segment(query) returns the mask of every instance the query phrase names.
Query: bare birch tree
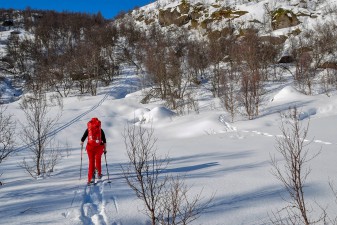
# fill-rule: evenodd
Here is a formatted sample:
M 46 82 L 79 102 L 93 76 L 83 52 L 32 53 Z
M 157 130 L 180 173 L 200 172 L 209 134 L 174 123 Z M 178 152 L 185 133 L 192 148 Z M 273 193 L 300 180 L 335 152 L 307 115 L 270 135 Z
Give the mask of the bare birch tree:
M 212 199 L 202 203 L 201 193 L 191 198 L 188 195 L 188 189 L 181 178 L 171 176 L 164 174 L 165 170 L 169 163 L 168 157 L 161 159 L 157 156 L 156 139 L 153 129 L 146 129 L 141 126 L 137 127 L 134 125 L 126 127 L 124 134 L 124 140 L 129 161 L 126 166 L 122 166 L 123 175 L 127 183 L 136 194 L 139 199 L 142 200 L 145 206 L 145 213 L 150 219 L 152 225 L 176 225 L 181 224 L 186 225 L 197 219 L 210 203 Z
M 0 164 L 7 158 L 15 151 L 14 145 L 15 141 L 15 129 L 16 123 L 13 118 L 13 115 L 7 114 L 6 113 L 7 108 L 3 106 L 0 106 Z
M 160 173 L 162 169 L 164 169 L 168 162 L 157 159 L 155 145 L 157 139 L 153 136 L 154 131 L 153 129 L 149 130 L 143 129 L 142 127 L 130 126 L 125 129 L 124 136 L 125 144 L 129 161 L 128 165 L 122 168 L 124 177 L 129 185 L 136 194 L 136 196 L 144 202 L 146 208 L 145 212 L 150 219 L 152 225 L 156 224 L 156 211 L 158 211 L 161 194 L 163 193 L 164 187 L 167 181 L 167 177 L 160 178 Z
M 194 196 L 189 196 L 189 189 L 184 182 L 183 178 L 179 177 L 170 176 L 168 180 L 168 185 L 165 186 L 165 190 L 164 194 L 160 200 L 160 205 L 158 214 L 157 218 L 158 224 L 163 225 L 186 225 L 198 219 L 201 214 L 210 204 L 214 197 L 212 197 L 202 203 L 202 199 L 201 192 Z
M 23 142 L 27 145 L 28 151 L 32 153 L 29 161 L 25 157 L 20 165 L 33 177 L 37 177 L 50 174 L 61 158 L 61 153 L 53 145 L 53 136 L 51 132 L 55 126 L 60 116 L 60 114 L 53 118 L 48 115 L 50 109 L 47 103 L 46 95 L 41 92 L 41 90 L 35 91 L 32 95 L 25 97 L 20 105 L 21 110 L 24 112 L 26 122 L 23 126 L 21 135 Z
M 3 106 L 0 106 L 0 164 L 15 152 L 15 127 L 16 123 L 13 118 L 11 114 L 6 114 L 6 110 L 7 108 Z M 1 181 L 0 180 L 0 185 L 2 185 Z M 1 172 L 0 175 L 1 177 Z
M 319 151 L 313 154 L 307 147 L 311 143 L 306 141 L 309 129 L 309 123 L 304 127 L 299 119 L 299 114 L 296 107 L 294 109 L 290 110 L 288 115 L 282 118 L 290 118 L 288 122 L 283 119 L 280 129 L 282 134 L 281 137 L 277 138 L 276 150 L 281 154 L 283 163 L 276 159 L 275 156 L 270 159 L 273 167 L 272 174 L 282 183 L 290 198 L 287 206 L 283 209 L 287 212 L 284 218 L 281 212 L 274 214 L 272 221 L 274 224 L 288 224 L 295 225 L 306 224 L 304 225 L 314 224 L 323 219 L 321 218 L 315 221 L 309 215 L 311 208 L 307 203 L 305 196 L 304 189 L 307 179 L 311 171 L 308 162 L 318 155 Z

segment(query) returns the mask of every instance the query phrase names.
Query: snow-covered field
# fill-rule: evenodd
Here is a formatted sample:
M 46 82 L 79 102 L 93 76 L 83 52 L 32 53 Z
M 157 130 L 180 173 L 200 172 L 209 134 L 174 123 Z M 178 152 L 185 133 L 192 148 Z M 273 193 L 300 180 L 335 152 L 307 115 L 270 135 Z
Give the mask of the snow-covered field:
M 268 215 L 287 205 L 282 198 L 287 198 L 287 194 L 280 182 L 271 173 L 270 155 L 280 158 L 275 149 L 275 138 L 281 134 L 279 127 L 281 122 L 280 111 L 286 112 L 290 106 L 296 105 L 300 111 L 303 124 L 307 124 L 310 118 L 309 138 L 313 142 L 308 146 L 313 153 L 321 149 L 321 153 L 309 163 L 312 171 L 308 178 L 305 192 L 308 202 L 315 211 L 313 215 L 318 216 L 317 203 L 324 208 L 328 206 L 327 211 L 332 217 L 336 216 L 337 205 L 328 184 L 329 180 L 337 182 L 336 177 L 337 172 L 336 161 L 337 156 L 336 141 L 337 96 L 328 97 L 325 95 L 305 96 L 296 91 L 293 87 L 287 86 L 270 93 L 261 111 L 261 116 L 255 120 L 238 119 L 233 123 L 229 122 L 230 117 L 206 91 L 202 92 L 203 99 L 200 103 L 200 114 L 193 113 L 182 116 L 176 116 L 156 102 L 151 104 L 143 105 L 139 103 L 142 92 L 138 90 L 137 79 L 131 71 L 126 70 L 110 87 L 102 88 L 96 97 L 69 97 L 64 99 L 64 106 L 56 133 L 56 140 L 63 144 L 68 143 L 70 151 L 56 167 L 56 171 L 48 178 L 34 180 L 17 164 L 24 158 L 29 156 L 29 151 L 22 150 L 1 165 L 1 179 L 5 184 L 0 187 L 0 224 L 92 224 L 133 225 L 150 224 L 142 212 L 143 206 L 122 177 L 120 165 L 126 163 L 127 159 L 122 132 L 128 123 L 140 124 L 139 119 L 143 120 L 143 127 L 153 126 L 157 138 L 158 154 L 163 155 L 169 154 L 171 161 L 167 170 L 171 173 L 185 176 L 192 195 L 202 192 L 204 200 L 214 196 L 211 206 L 192 224 L 214 225 L 249 224 L 268 224 Z M 107 183 L 108 177 L 104 176 L 104 182 L 92 187 L 86 187 L 87 159 L 84 151 L 83 160 L 82 180 L 79 180 L 81 159 L 80 140 L 88 122 L 91 117 L 98 117 L 102 122 L 102 126 L 107 137 L 107 162 L 111 183 Z M 9 103 L 7 112 L 13 114 L 18 121 L 25 123 L 17 102 Z M 104 158 L 101 166 L 106 175 L 106 168 Z M 16 141 L 20 142 L 19 134 Z M 52 112 L 57 113 L 56 107 Z

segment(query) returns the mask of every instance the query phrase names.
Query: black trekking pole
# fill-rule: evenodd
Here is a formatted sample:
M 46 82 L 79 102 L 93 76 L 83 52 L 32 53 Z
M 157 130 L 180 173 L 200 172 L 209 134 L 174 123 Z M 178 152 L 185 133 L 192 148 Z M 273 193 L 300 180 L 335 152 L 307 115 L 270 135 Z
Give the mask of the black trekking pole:
M 108 183 L 111 183 L 109 176 L 108 168 L 106 156 L 106 151 L 104 154 L 105 158 L 106 166 L 108 178 Z
M 81 159 L 80 172 L 80 179 L 81 181 L 81 177 L 82 165 L 82 160 L 83 156 L 82 158 L 83 152 L 82 154 L 83 150 L 83 143 L 81 146 Z

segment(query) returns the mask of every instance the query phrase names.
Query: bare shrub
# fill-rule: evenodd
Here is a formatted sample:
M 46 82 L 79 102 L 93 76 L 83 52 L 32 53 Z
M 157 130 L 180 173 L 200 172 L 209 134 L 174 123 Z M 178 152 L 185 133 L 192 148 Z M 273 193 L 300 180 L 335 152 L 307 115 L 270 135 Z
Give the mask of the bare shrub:
M 223 75 L 221 79 L 220 98 L 221 101 L 223 105 L 229 114 L 230 114 L 232 122 L 233 122 L 238 110 L 239 104 L 239 96 L 237 87 L 238 77 L 238 73 L 232 66 L 227 69 L 223 71 Z
M 14 146 L 15 132 L 16 121 L 13 119 L 13 115 L 7 114 L 6 113 L 7 108 L 1 105 L 0 108 L 0 164 L 12 154 L 13 154 L 15 150 Z
M 326 69 L 320 80 L 322 91 L 328 96 L 329 96 L 331 91 L 337 89 L 337 70 L 333 69 Z
M 312 58 L 308 52 L 304 52 L 299 55 L 299 56 L 298 60 L 296 64 L 296 72 L 295 74 L 296 80 L 299 86 L 302 91 L 303 92 L 310 95 L 312 94 L 312 84 L 314 76 L 314 70 L 311 66 Z M 306 90 L 307 87 L 307 92 Z
M 275 156 L 270 159 L 273 167 L 272 173 L 282 184 L 289 195 L 290 200 L 287 200 L 288 204 L 283 210 L 273 214 L 271 220 L 273 224 L 287 224 L 298 225 L 303 224 L 307 225 L 316 223 L 324 218 L 322 217 L 317 220 L 310 219 L 310 213 L 312 209 L 307 203 L 304 192 L 306 181 L 311 171 L 310 167 L 308 166 L 308 162 L 318 155 L 320 152 L 312 154 L 307 147 L 310 142 L 306 143 L 305 144 L 309 129 L 309 123 L 303 127 L 299 119 L 299 114 L 295 106 L 282 120 L 282 123 L 280 128 L 282 135 L 281 137 L 277 138 L 276 150 L 281 154 L 283 163 L 277 160 Z M 286 118 L 290 118 L 287 123 Z
M 60 116 L 60 114 L 53 118 L 50 117 L 48 113 L 50 110 L 47 103 L 46 95 L 37 90 L 31 95 L 25 97 L 20 105 L 21 109 L 24 113 L 26 121 L 22 128 L 22 135 L 21 133 L 22 140 L 27 146 L 30 153 L 32 153 L 29 159 L 24 158 L 20 166 L 24 168 L 31 176 L 35 178 L 40 176 L 47 175 L 54 170 L 55 165 L 59 162 L 62 157 L 61 153 L 54 145 L 53 140 L 54 140 L 52 132 Z
M 200 110 L 199 104 L 198 99 L 197 101 L 194 97 L 193 99 L 192 92 L 191 94 L 190 92 L 186 94 L 187 104 L 187 111 L 189 114 L 192 110 L 193 111 L 198 114 L 199 114 Z
M 313 85 L 315 84 L 316 79 L 315 79 L 320 70 L 323 68 L 325 63 L 334 63 L 335 54 L 337 47 L 336 43 L 332 40 L 335 40 L 337 36 L 336 27 L 336 23 L 333 21 L 327 21 L 324 23 L 318 23 L 314 25 L 312 29 L 309 29 L 303 32 L 295 38 L 290 39 L 291 43 L 292 54 L 295 60 L 296 72 L 294 76 L 296 83 L 301 92 L 310 95 L 312 94 Z M 321 80 L 323 89 L 326 89 L 326 80 Z
M 15 129 L 16 123 L 11 114 L 6 114 L 6 110 L 7 108 L 3 106 L 0 106 L 0 164 L 9 157 L 15 152 Z M 0 181 L 0 185 L 2 184 Z
M 198 100 L 193 97 L 191 92 L 187 92 L 185 96 L 181 99 L 176 99 L 176 104 L 175 111 L 178 115 L 182 115 L 189 114 L 193 112 L 197 113 L 198 115 L 200 111 L 199 104 Z M 169 109 L 172 105 L 168 102 L 165 102 L 167 103 L 165 104 Z
M 262 101 L 262 95 L 264 91 L 263 86 L 263 85 L 259 71 L 251 71 L 251 73 L 244 71 L 242 71 L 241 80 L 240 85 L 241 83 L 241 89 L 239 98 L 241 103 L 244 107 L 248 119 L 252 119 L 259 115 L 259 107 Z
M 334 196 L 335 202 L 337 205 L 337 190 L 333 182 L 334 181 L 329 181 L 329 185 L 332 192 Z M 337 216 L 334 215 L 334 218 L 329 218 L 331 217 L 327 216 L 330 223 L 334 225 L 337 225 Z
M 176 177 L 170 176 L 168 182 L 168 184 L 165 188 L 165 195 L 161 198 L 159 211 L 157 220 L 158 224 L 165 225 L 176 225 L 180 224 L 185 225 L 189 224 L 193 221 L 197 220 L 200 215 L 212 201 L 212 198 L 205 202 L 201 203 L 201 192 L 193 197 L 189 196 L 189 188 L 185 185 L 184 180 L 180 177 Z
M 169 163 L 168 157 L 161 159 L 157 157 L 156 150 L 157 152 L 156 144 L 157 138 L 155 138 L 153 129 L 146 129 L 133 125 L 126 128 L 124 132 L 124 140 L 129 161 L 122 169 L 124 177 L 127 183 L 135 193 L 138 198 L 144 202 L 144 212 L 150 219 L 152 225 L 160 224 L 164 225 L 183 224 L 188 224 L 197 219 L 204 209 L 210 204 L 211 200 L 201 203 L 201 195 L 196 195 L 191 200 L 188 194 L 188 189 L 181 178 L 170 176 L 164 173 L 165 169 Z
M 233 59 L 233 63 L 235 63 L 235 68 L 239 71 L 240 75 L 240 93 L 239 102 L 243 107 L 245 112 L 248 119 L 252 119 L 259 115 L 259 108 L 261 104 L 263 95 L 265 92 L 264 87 L 264 83 L 265 76 L 262 69 L 262 53 L 261 55 L 262 43 L 258 36 L 255 28 L 248 28 L 243 39 L 237 42 L 235 46 L 236 50 L 231 52 L 231 56 Z
M 145 205 L 145 212 L 151 220 L 151 224 L 156 224 L 156 211 L 159 207 L 159 202 L 160 196 L 167 181 L 167 178 L 159 179 L 160 171 L 166 167 L 167 161 L 159 161 L 155 153 L 155 144 L 157 139 L 153 137 L 153 130 L 146 130 L 141 127 L 130 126 L 126 128 L 124 135 L 124 139 L 129 161 L 127 166 L 122 167 L 124 178 L 126 179 L 127 183 L 133 190 L 136 193 L 137 197 L 143 201 Z

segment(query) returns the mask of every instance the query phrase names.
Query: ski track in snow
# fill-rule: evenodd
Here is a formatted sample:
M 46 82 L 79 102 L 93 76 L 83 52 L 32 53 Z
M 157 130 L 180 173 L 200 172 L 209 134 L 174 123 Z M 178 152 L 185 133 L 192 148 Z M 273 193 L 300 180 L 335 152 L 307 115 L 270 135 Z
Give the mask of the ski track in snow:
M 107 184 L 110 189 L 112 184 L 109 184 L 103 180 L 94 185 L 84 187 L 82 198 L 79 209 L 79 219 L 81 224 L 88 225 L 122 225 L 118 218 L 118 205 L 116 197 L 110 194 L 105 191 Z M 120 83 L 112 87 L 97 104 L 92 107 L 92 108 L 76 117 L 65 124 L 49 133 L 48 135 L 54 135 L 73 124 L 89 113 L 93 111 L 99 107 L 108 97 L 114 95 L 114 90 L 123 87 Z M 68 215 L 72 213 L 67 212 L 62 215 L 70 220 L 70 224 L 77 224 L 75 221 L 79 222 L 75 215 Z M 117 96 L 117 98 L 123 97 L 128 93 L 123 92 L 122 96 Z M 75 199 L 77 193 L 80 189 L 74 192 Z M 22 146 L 23 149 L 28 146 Z
M 81 119 L 81 118 L 85 116 L 89 113 L 93 111 L 97 108 L 109 97 L 111 92 L 112 92 L 112 88 L 110 91 L 106 93 L 102 99 L 90 109 L 87 111 L 79 115 L 73 119 L 69 121 L 63 125 L 55 129 L 46 135 L 48 137 L 54 136 L 55 135 L 59 132 L 63 130 Z M 35 143 L 33 142 L 31 143 L 17 148 L 16 151 L 21 151 L 34 145 Z
M 48 137 L 54 136 L 55 135 L 66 128 L 73 124 L 77 122 L 83 117 L 97 109 L 98 107 L 102 105 L 105 100 L 110 96 L 118 95 L 115 97 L 120 98 L 124 98 L 131 90 L 134 86 L 137 86 L 137 81 L 134 80 L 130 81 L 129 80 L 124 78 L 120 78 L 121 82 L 122 83 L 113 84 L 109 91 L 106 92 L 102 99 L 91 108 L 83 113 L 77 116 L 73 119 L 69 121 L 62 125 L 62 126 L 58 127 L 46 135 Z M 32 142 L 32 143 L 18 147 L 16 150 L 18 152 L 28 148 L 34 145 L 35 143 L 36 142 Z M 122 90 L 125 89 L 125 86 L 128 86 L 128 91 Z
M 81 184 L 75 192 L 74 190 L 74 196 L 71 203 L 71 209 L 67 209 L 64 213 L 60 214 L 67 219 L 66 224 L 69 225 L 123 225 L 120 220 L 118 216 L 118 209 L 117 198 L 110 194 L 105 191 L 106 187 L 108 183 L 103 181 L 103 180 L 95 185 L 89 186 L 85 186 L 84 190 L 81 190 Z M 55 135 L 61 131 L 77 122 L 82 118 L 88 114 L 92 112 L 102 105 L 105 100 L 110 96 L 116 95 L 116 89 L 122 89 L 126 84 L 115 84 L 103 97 L 103 98 L 88 110 L 70 120 L 61 126 L 53 130 L 46 135 L 49 137 Z M 23 150 L 35 144 L 33 142 L 26 145 L 21 146 L 16 149 L 18 152 Z M 123 98 L 127 93 L 125 90 L 122 94 L 117 96 L 117 98 Z M 81 194 L 83 191 L 82 198 L 83 199 L 77 200 L 77 196 Z M 107 186 L 111 189 L 111 184 Z M 130 84 L 131 86 L 134 84 Z
M 80 216 L 82 224 L 89 225 L 106 225 L 110 224 L 117 225 L 122 225 L 120 221 L 118 221 L 118 207 L 117 202 L 115 197 L 106 193 L 105 189 L 106 189 L 107 183 L 103 181 L 96 184 L 97 185 L 86 186 L 83 193 L 82 201 L 80 209 L 81 214 Z
M 66 212 L 61 215 L 68 219 L 69 225 L 75 224 L 90 225 L 122 225 L 122 224 L 118 216 L 118 205 L 116 197 L 106 192 L 107 185 L 110 189 L 112 185 L 102 180 L 95 185 L 87 186 L 84 188 L 81 201 L 79 204 L 79 208 L 74 211 L 70 212 Z M 123 89 L 127 81 L 122 79 L 124 84 L 115 84 L 104 96 L 100 101 L 87 111 L 79 115 L 73 119 L 49 133 L 48 136 L 54 135 L 78 121 L 89 113 L 93 111 L 99 107 L 110 96 L 114 96 L 121 91 L 118 89 Z M 125 90 L 123 93 L 118 95 L 117 98 L 122 98 L 126 96 L 127 92 Z M 73 201 L 76 197 L 77 193 L 81 192 L 80 187 L 74 193 L 74 197 Z M 28 145 L 19 148 L 20 151 L 30 146 Z M 126 84 L 131 86 L 134 84 Z M 72 201 L 71 205 L 73 205 Z

